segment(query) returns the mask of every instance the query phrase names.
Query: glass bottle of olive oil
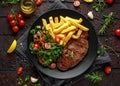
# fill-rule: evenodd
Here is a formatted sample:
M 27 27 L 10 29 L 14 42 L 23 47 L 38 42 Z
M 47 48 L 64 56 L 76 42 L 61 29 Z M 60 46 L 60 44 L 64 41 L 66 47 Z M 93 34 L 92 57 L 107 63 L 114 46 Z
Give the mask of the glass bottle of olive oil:
M 35 12 L 35 2 L 32 0 L 21 0 L 20 7 L 20 8 L 22 12 L 25 16 L 29 16 Z

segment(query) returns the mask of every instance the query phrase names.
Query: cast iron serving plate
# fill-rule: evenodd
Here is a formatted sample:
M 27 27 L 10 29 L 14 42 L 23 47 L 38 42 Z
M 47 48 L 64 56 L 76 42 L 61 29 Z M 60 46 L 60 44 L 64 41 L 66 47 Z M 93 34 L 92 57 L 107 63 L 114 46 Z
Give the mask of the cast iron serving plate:
M 97 53 L 96 53 L 98 45 L 97 45 L 98 43 L 96 34 L 94 29 L 92 25 L 84 16 L 77 12 L 72 10 L 66 9 L 55 9 L 57 10 L 52 10 L 45 13 L 38 18 L 34 23 L 31 28 L 32 29 L 37 25 L 41 24 L 42 26 L 42 22 L 41 19 L 43 18 L 47 19 L 51 16 L 55 17 L 57 16 L 59 17 L 61 15 L 65 17 L 66 16 L 67 16 L 78 19 L 81 17 L 83 20 L 82 25 L 83 25 L 89 28 L 89 39 L 88 37 L 89 44 L 89 48 L 87 54 L 84 58 L 78 65 L 73 68 L 69 70 L 64 72 L 57 69 L 51 70 L 53 69 L 46 68 L 39 64 L 38 60 L 36 59 L 38 58 L 34 58 L 35 56 L 31 54 L 29 55 L 32 55 L 28 58 L 32 58 L 31 59 L 33 63 L 37 69 L 38 70 L 44 74 L 51 77 L 59 79 L 66 79 L 73 78 L 82 74 L 91 66 L 97 56 Z M 32 37 L 29 33 L 28 38 L 28 46 L 31 40 L 32 42 Z

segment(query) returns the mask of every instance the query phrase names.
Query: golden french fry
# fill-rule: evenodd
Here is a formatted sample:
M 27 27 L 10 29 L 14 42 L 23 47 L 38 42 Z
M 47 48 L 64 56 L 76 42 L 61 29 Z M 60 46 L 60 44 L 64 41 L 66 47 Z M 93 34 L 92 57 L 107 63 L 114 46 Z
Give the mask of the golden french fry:
M 65 46 L 69 40 L 70 40 L 72 36 L 75 32 L 76 31 L 72 31 L 68 33 L 63 42 L 64 47 Z
M 66 23 L 65 23 L 61 26 L 58 28 L 53 30 L 54 33 L 59 33 L 70 25 L 69 24 L 68 22 Z
M 89 29 L 86 27 L 73 21 L 71 20 L 69 20 L 71 24 L 72 24 L 84 31 L 88 31 Z
M 77 35 L 72 35 L 73 40 L 74 39 L 78 39 L 80 36 L 82 32 L 83 31 L 79 29 L 76 34 Z
M 58 23 L 59 21 L 58 17 L 55 17 L 54 19 L 54 23 Z
M 53 39 L 55 38 L 55 34 L 53 32 L 51 26 L 48 30 L 50 35 L 51 35 Z
M 63 17 L 63 16 L 60 16 L 60 19 L 65 22 L 70 22 Z
M 64 34 L 58 34 L 57 37 L 62 38 L 66 37 L 65 36 Z
M 76 27 L 72 25 L 72 26 L 69 27 L 61 31 L 62 35 L 64 33 L 67 33 L 74 30 L 78 30 L 77 29 Z
M 82 23 L 83 19 L 82 21 L 82 18 L 78 19 L 80 20 L 76 19 L 66 16 L 65 19 L 69 21 L 69 20 L 73 21 L 77 23 Z
M 52 29 L 54 30 L 54 23 L 52 15 L 51 17 L 50 15 L 49 20 L 50 24 Z
M 59 22 L 61 23 L 55 23 L 54 25 L 54 29 L 55 29 L 61 26 L 62 24 L 63 26 L 63 22 Z
M 48 30 L 51 28 L 50 25 L 51 24 L 47 24 L 45 27 L 47 31 Z
M 42 22 L 44 27 L 48 24 L 47 23 L 46 19 L 42 18 Z

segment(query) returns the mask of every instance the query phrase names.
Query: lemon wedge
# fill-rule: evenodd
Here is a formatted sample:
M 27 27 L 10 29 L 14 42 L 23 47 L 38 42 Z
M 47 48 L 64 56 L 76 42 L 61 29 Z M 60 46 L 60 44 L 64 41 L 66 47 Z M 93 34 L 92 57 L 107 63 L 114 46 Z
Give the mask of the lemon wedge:
M 93 0 L 83 0 L 88 3 L 94 2 L 93 1 Z
M 7 53 L 11 53 L 15 50 L 17 45 L 17 41 L 15 40 L 14 39 L 11 45 L 7 51 Z

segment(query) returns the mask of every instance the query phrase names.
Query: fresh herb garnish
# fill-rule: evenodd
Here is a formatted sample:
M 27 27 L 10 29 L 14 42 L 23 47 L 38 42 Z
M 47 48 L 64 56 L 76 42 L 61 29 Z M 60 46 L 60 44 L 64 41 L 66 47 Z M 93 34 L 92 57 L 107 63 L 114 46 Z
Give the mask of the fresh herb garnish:
M 74 58 L 74 53 L 75 52 L 71 51 L 70 56 L 72 58 Z
M 103 0 L 95 0 L 93 4 L 93 9 L 95 9 L 95 11 L 101 11 L 105 9 L 106 5 L 105 1 Z
M 10 4 L 14 5 L 20 2 L 20 0 L 4 0 L 1 2 L 1 6 L 7 6 L 5 5 Z
M 99 35 L 101 35 L 105 34 L 106 31 L 109 25 L 109 24 L 113 23 L 114 20 L 113 15 L 115 13 L 111 12 L 110 12 L 108 16 L 104 16 L 105 18 L 104 24 L 103 24 L 101 28 L 98 32 Z
M 95 83 L 99 83 L 102 79 L 103 75 L 98 73 L 99 72 L 93 72 L 89 74 L 87 74 L 86 73 L 85 78 L 89 79 L 91 82 L 95 84 Z

